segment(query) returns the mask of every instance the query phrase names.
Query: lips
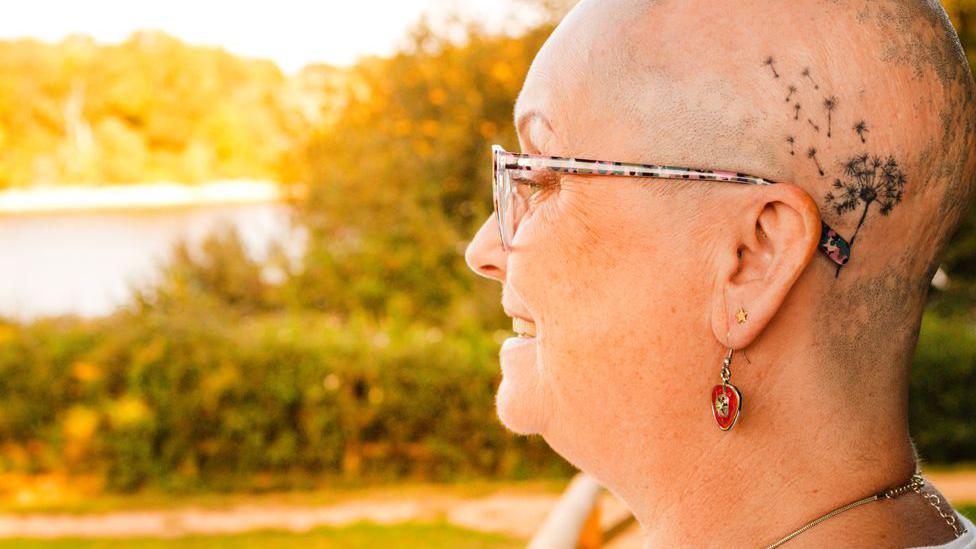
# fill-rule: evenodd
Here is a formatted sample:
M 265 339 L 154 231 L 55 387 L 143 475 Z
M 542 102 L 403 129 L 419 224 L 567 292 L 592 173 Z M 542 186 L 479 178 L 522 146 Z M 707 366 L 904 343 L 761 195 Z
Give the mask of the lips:
M 503 343 L 500 352 L 503 355 L 518 348 L 527 348 L 534 347 L 536 342 L 536 326 L 534 322 L 521 317 L 513 316 L 512 320 L 513 330 L 517 336 L 508 338 Z
M 535 337 L 536 333 L 536 326 L 534 322 L 518 317 L 513 317 L 512 322 L 512 328 L 515 333 L 523 337 Z

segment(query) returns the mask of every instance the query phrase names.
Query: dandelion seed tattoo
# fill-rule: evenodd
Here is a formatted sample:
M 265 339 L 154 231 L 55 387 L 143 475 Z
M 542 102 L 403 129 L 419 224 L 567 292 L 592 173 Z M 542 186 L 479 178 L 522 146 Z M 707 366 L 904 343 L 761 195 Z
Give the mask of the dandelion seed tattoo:
M 798 120 L 798 116 L 801 108 L 801 104 L 797 103 L 795 104 L 794 105 L 794 112 L 795 110 L 794 120 Z
M 785 99 L 786 102 L 789 102 L 794 94 L 798 91 L 798 89 L 794 84 L 793 86 L 792 84 L 788 86 L 788 94 Z
M 808 123 L 813 127 L 814 131 L 819 132 L 821 128 L 810 119 L 808 117 Z
M 827 136 L 830 137 L 832 136 L 831 126 L 832 124 L 832 112 L 836 109 L 838 102 L 837 98 L 835 96 L 831 96 L 824 99 L 824 106 L 827 112 L 828 125 L 828 129 Z
M 790 153 L 791 155 L 795 155 L 795 139 L 793 136 L 789 136 L 786 138 L 786 142 L 790 144 Z
M 824 198 L 828 206 L 832 207 L 839 216 L 861 208 L 861 217 L 849 242 L 850 248 L 853 244 L 872 204 L 877 203 L 882 216 L 887 216 L 896 204 L 901 202 L 906 181 L 905 175 L 891 155 L 886 158 L 864 154 L 852 158 L 843 164 L 843 179 L 835 179 L 832 191 L 826 193 Z M 838 266 L 835 277 L 839 276 L 840 266 Z
M 805 67 L 802 72 L 801 75 L 807 78 L 814 86 L 814 88 L 819 90 L 819 86 L 816 81 L 812 78 L 810 69 L 809 67 Z
M 770 56 L 765 59 L 764 65 L 769 66 L 775 78 L 779 78 L 780 76 L 775 67 L 775 62 L 774 57 Z
M 869 132 L 865 121 L 861 120 L 854 125 L 853 130 L 861 139 L 862 143 L 866 143 L 865 139 L 864 134 Z
M 814 147 L 810 147 L 807 152 L 807 157 L 814 161 L 818 169 L 820 176 L 824 176 L 825 173 L 819 160 L 817 157 L 818 150 Z

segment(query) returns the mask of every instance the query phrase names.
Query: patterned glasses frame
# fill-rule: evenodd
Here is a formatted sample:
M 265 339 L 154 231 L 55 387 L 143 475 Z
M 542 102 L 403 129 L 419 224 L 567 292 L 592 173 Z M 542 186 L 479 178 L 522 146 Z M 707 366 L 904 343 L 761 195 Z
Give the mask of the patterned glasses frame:
M 715 181 L 755 185 L 771 185 L 777 182 L 750 175 L 734 172 L 608 161 L 602 161 L 508 152 L 498 145 L 492 145 L 493 174 L 493 199 L 503 250 L 510 250 L 515 230 L 525 207 L 520 201 L 524 201 L 517 188 L 517 178 L 512 176 L 512 172 L 533 171 L 550 171 L 567 174 L 590 175 L 603 175 L 629 177 Z M 839 266 L 845 265 L 850 257 L 850 244 L 821 220 L 821 233 L 818 248 L 833 262 Z

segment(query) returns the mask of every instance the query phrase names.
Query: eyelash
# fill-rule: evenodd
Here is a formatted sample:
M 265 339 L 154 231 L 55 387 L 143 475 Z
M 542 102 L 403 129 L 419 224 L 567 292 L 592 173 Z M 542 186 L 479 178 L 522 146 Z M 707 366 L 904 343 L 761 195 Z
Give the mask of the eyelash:
M 537 178 L 513 176 L 512 180 L 519 185 L 527 185 L 531 190 L 530 199 L 536 197 L 540 191 L 552 190 L 559 186 L 560 180 L 559 174 L 551 171 L 542 171 Z

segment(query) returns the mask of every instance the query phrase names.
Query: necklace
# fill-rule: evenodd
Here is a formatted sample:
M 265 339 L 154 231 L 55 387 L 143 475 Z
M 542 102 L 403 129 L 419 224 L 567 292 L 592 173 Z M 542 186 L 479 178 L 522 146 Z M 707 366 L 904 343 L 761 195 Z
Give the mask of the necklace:
M 966 531 L 960 530 L 955 513 L 951 509 L 947 514 L 940 505 L 941 501 L 937 495 L 923 492 L 922 488 L 925 484 L 925 480 L 920 473 L 916 472 L 907 483 L 897 487 L 884 490 L 873 495 L 839 507 L 811 521 L 767 547 L 765 549 L 775 549 L 809 529 L 824 521 L 845 511 L 876 500 L 885 499 L 892 499 L 910 491 L 914 491 L 920 495 L 932 506 L 938 511 L 940 515 L 954 531 L 956 538 Z

